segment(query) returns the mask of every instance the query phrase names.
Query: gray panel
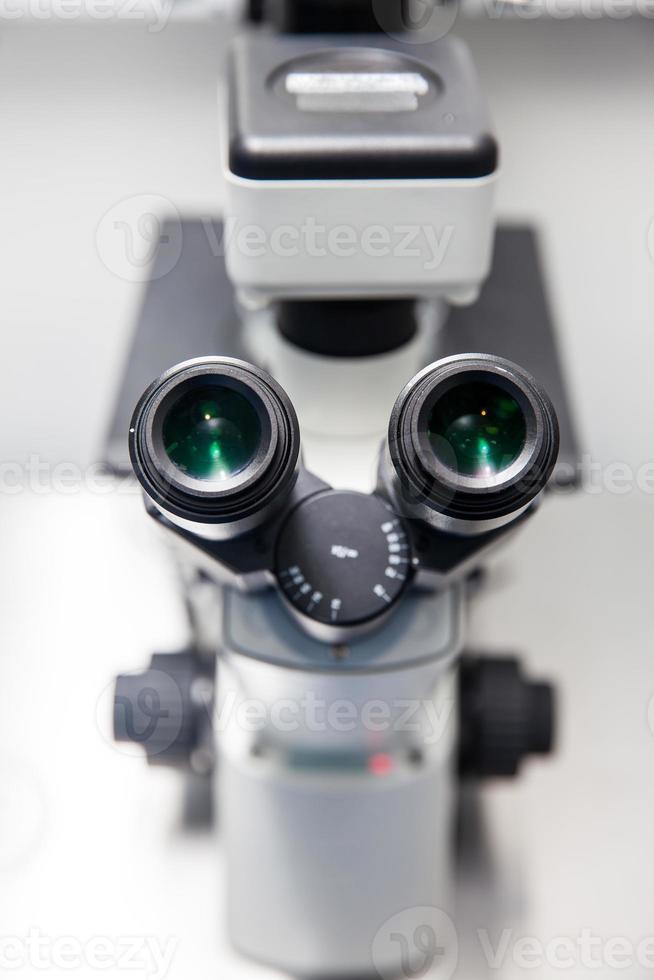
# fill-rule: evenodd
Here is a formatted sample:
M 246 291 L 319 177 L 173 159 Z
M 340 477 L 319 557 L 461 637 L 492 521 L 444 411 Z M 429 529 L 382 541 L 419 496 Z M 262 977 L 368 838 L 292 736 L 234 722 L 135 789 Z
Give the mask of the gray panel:
M 225 644 L 234 651 L 261 660 L 294 668 L 345 672 L 406 667 L 446 656 L 453 657 L 461 649 L 461 593 L 457 586 L 431 595 L 414 589 L 407 594 L 383 628 L 347 644 L 348 657 L 334 657 L 334 646 L 310 638 L 297 626 L 284 608 L 280 597 L 274 592 L 262 593 L 254 603 L 251 596 L 232 590 L 224 590 L 224 626 Z

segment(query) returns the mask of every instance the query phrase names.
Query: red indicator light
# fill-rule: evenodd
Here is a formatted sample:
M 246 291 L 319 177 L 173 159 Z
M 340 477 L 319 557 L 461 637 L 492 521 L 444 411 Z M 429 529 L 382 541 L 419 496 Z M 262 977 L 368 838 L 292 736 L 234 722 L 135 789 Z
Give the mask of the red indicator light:
M 378 753 L 369 757 L 368 762 L 368 769 L 370 773 L 376 776 L 386 776 L 390 774 L 393 768 L 393 759 L 389 754 L 383 753 Z

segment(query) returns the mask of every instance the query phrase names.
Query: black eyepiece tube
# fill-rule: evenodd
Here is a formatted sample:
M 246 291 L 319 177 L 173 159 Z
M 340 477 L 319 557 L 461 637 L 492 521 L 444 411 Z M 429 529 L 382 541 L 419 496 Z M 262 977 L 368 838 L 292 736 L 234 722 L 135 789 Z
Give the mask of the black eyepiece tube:
M 135 410 L 129 431 L 129 449 L 133 469 L 148 498 L 172 523 L 210 539 L 222 540 L 243 534 L 258 526 L 282 506 L 296 481 L 300 446 L 299 427 L 293 406 L 284 391 L 267 373 L 243 361 L 225 357 L 201 357 L 179 364 L 165 373 L 146 390 Z
M 474 535 L 497 529 L 516 519 L 543 490 L 555 466 L 559 442 L 558 421 L 549 397 L 532 376 L 511 361 L 489 354 L 461 354 L 435 362 L 416 375 L 404 388 L 394 406 L 389 424 L 387 450 L 382 465 L 382 481 L 400 514 L 422 520 L 434 528 L 461 535 Z

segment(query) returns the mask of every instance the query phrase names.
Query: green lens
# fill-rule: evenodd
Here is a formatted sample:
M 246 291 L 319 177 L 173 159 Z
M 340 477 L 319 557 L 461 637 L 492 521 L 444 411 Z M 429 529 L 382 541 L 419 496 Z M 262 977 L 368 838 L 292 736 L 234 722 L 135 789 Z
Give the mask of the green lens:
M 468 382 L 451 387 L 435 404 L 429 417 L 428 428 L 429 441 L 436 456 L 445 465 L 463 475 L 481 477 L 497 474 L 512 464 L 519 455 L 525 443 L 526 429 L 524 414 L 518 402 L 503 389 L 496 385 L 482 382 Z
M 162 434 L 165 451 L 172 462 L 190 477 L 201 480 L 223 480 L 233 476 L 245 468 L 255 456 L 261 440 L 261 427 L 258 414 L 249 400 L 237 391 L 226 386 L 216 384 L 193 388 L 172 405 L 163 421 Z

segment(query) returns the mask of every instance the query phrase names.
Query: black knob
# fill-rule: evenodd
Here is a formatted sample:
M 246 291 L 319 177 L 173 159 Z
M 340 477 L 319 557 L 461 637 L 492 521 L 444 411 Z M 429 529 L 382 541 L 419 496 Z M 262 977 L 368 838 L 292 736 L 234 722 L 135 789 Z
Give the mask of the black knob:
M 133 742 L 142 746 L 151 765 L 185 766 L 193 762 L 193 757 L 207 769 L 204 737 L 211 727 L 211 708 L 213 693 L 213 670 L 191 651 L 177 653 L 153 654 L 149 667 L 143 673 L 119 675 L 116 679 L 114 699 L 114 736 L 116 740 Z
M 554 690 L 550 684 L 528 681 L 522 674 L 519 662 L 516 658 L 463 658 L 460 675 L 460 774 L 484 777 L 516 775 L 523 759 L 530 754 L 548 754 L 552 748 L 554 729 Z
M 282 591 L 293 609 L 307 620 L 333 628 L 359 627 L 376 621 L 387 613 L 405 590 L 412 572 L 412 556 L 408 537 L 403 523 L 380 497 L 362 493 L 328 490 L 306 499 L 291 512 L 280 533 L 276 551 L 276 575 Z

